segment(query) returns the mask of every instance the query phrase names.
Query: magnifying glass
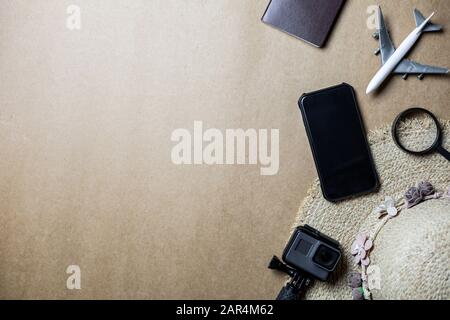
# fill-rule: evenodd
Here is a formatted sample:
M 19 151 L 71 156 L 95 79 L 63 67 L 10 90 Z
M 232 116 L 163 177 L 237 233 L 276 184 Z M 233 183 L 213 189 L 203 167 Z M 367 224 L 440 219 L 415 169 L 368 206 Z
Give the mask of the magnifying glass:
M 411 108 L 401 113 L 395 120 L 392 127 L 392 134 L 394 141 L 399 148 L 408 153 L 419 156 L 430 154 L 434 152 L 438 152 L 448 160 L 450 161 L 450 152 L 445 149 L 442 144 L 442 133 L 441 126 L 435 115 L 423 108 Z

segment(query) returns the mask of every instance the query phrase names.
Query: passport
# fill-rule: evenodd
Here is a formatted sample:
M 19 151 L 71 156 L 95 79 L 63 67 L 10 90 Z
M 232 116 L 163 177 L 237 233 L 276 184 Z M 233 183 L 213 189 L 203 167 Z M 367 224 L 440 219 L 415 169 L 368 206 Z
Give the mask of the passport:
M 346 0 L 271 0 L 262 18 L 263 22 L 317 47 L 323 47 L 340 12 Z

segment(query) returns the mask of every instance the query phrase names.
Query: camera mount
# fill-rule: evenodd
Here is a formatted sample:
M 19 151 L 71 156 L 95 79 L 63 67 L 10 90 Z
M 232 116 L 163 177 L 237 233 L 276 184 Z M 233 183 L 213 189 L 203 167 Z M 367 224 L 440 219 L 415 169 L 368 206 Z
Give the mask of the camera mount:
M 273 255 L 273 257 L 269 264 L 268 268 L 272 270 L 276 270 L 282 272 L 286 274 L 291 278 L 289 282 L 282 288 L 276 299 L 279 300 L 299 300 L 301 295 L 306 287 L 310 286 L 311 279 L 301 272 L 300 271 L 290 267 L 284 263 L 277 257 Z

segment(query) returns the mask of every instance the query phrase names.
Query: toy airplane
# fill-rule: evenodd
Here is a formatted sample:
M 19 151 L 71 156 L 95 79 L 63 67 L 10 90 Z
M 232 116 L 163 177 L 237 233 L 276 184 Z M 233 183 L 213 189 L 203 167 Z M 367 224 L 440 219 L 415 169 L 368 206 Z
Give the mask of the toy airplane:
M 398 49 L 394 47 L 385 24 L 384 18 L 380 7 L 379 6 L 378 16 L 379 30 L 374 34 L 374 38 L 379 39 L 380 47 L 375 53 L 377 55 L 381 52 L 382 67 L 374 77 L 368 86 L 366 93 L 369 94 L 379 88 L 391 73 L 398 74 L 402 74 L 405 81 L 409 74 L 417 74 L 419 79 L 422 80 L 425 74 L 447 74 L 449 70 L 445 68 L 423 65 L 404 58 L 420 37 L 425 32 L 434 32 L 442 30 L 442 26 L 431 23 L 434 12 L 429 18 L 425 19 L 423 15 L 415 8 L 414 13 L 417 28 L 402 42 Z

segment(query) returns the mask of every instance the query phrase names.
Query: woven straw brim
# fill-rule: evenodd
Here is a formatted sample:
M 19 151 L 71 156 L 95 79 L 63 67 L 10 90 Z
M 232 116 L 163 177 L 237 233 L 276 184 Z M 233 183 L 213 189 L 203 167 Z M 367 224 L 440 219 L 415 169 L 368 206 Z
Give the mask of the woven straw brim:
M 387 195 L 398 199 L 403 196 L 406 191 L 420 181 L 430 181 L 437 190 L 446 190 L 450 183 L 450 162 L 437 153 L 424 156 L 412 156 L 402 151 L 394 144 L 391 134 L 391 127 L 388 125 L 382 128 L 369 133 L 368 139 L 379 176 L 381 185 L 379 192 L 344 201 L 337 204 L 330 203 L 323 198 L 318 179 L 314 182 L 302 204 L 293 227 L 304 224 L 308 224 L 340 242 L 343 250 L 343 260 L 330 282 L 325 283 L 316 281 L 307 292 L 305 299 L 352 299 L 351 290 L 347 285 L 347 274 L 355 269 L 350 249 L 356 235 L 362 231 L 368 231 L 370 224 L 377 222 L 373 215 L 373 209 L 381 203 Z M 413 129 L 412 142 L 418 145 L 426 138 L 422 132 L 432 124 L 425 119 L 408 123 L 409 127 Z M 450 150 L 450 120 L 441 120 L 443 135 L 443 145 Z M 446 243 L 450 242 L 447 236 Z
M 377 285 L 371 291 L 372 299 L 377 300 L 447 300 L 450 296 L 450 284 L 449 273 L 450 249 L 449 237 L 450 225 L 450 198 L 443 198 L 425 201 L 411 209 L 401 211 L 399 215 L 385 224 L 376 238 L 374 247 L 370 255 L 371 267 L 377 267 Z M 366 221 L 371 224 L 377 219 L 376 215 Z M 373 230 L 372 226 L 368 225 L 361 228 Z

